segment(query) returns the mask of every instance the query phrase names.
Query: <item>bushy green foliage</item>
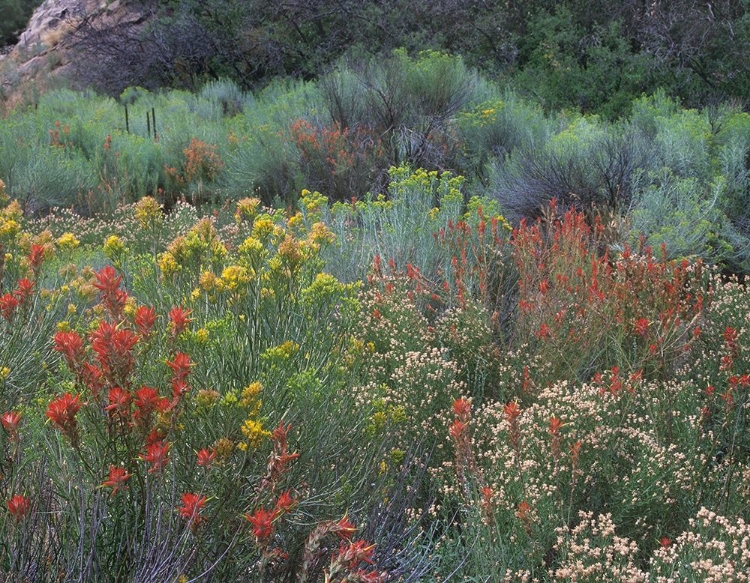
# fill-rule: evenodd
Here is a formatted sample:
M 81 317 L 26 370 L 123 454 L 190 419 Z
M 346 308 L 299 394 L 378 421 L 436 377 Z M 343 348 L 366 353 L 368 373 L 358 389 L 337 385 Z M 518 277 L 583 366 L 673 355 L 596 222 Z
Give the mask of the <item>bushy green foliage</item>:
M 258 198 L 245 198 L 203 217 L 197 208 L 178 201 L 168 214 L 153 197 L 118 208 L 107 220 L 79 218 L 66 211 L 42 220 L 26 220 L 15 203 L 0 210 L 3 284 L 0 296 L 1 543 L 13 552 L 0 555 L 0 573 L 54 581 L 61 569 L 77 578 L 101 579 L 118 572 L 127 580 L 180 576 L 320 581 L 340 568 L 425 582 L 456 573 L 468 578 L 573 578 L 589 567 L 608 577 L 624 573 L 642 580 L 689 565 L 699 575 L 719 543 L 726 545 L 724 569 L 738 573 L 750 530 L 742 520 L 748 501 L 747 389 L 750 384 L 746 289 L 735 281 L 724 282 L 698 261 L 670 261 L 668 249 L 607 249 L 607 225 L 574 211 L 544 210 L 542 220 L 512 230 L 499 216 L 497 202 L 473 197 L 464 204 L 461 178 L 402 166 L 390 171 L 392 197 L 329 205 L 323 194 L 304 191 L 299 212 L 266 208 Z M 343 517 L 361 526 L 362 543 L 335 542 L 335 528 L 354 530 Z M 686 197 L 692 180 L 673 176 L 668 186 Z M 357 552 L 365 561 L 338 563 L 337 552 Z M 144 413 L 148 394 L 158 410 Z
M 390 185 L 389 167 L 405 164 L 442 174 L 446 170 L 466 177 L 462 197 L 494 198 L 500 205 L 500 211 L 514 224 L 524 217 L 537 217 L 552 199 L 591 214 L 610 214 L 619 226 L 611 242 L 634 241 L 642 234 L 656 242 L 666 238 L 671 253 L 701 256 L 739 271 L 747 271 L 750 230 L 747 162 L 750 145 L 748 116 L 734 107 L 721 105 L 701 110 L 685 109 L 663 91 L 633 100 L 630 115 L 615 122 L 567 110 L 553 115 L 482 77 L 459 58 L 429 50 L 412 59 L 402 50 L 385 59 L 344 60 L 319 82 L 279 82 L 256 94 L 243 93 L 232 81 L 214 81 L 197 94 L 177 90 L 157 95 L 139 87 L 126 90 L 117 100 L 60 89 L 43 96 L 35 110 L 15 111 L 0 128 L 0 171 L 7 193 L 33 212 L 42 213 L 55 206 L 74 207 L 79 213 L 110 212 L 119 205 L 153 194 L 169 208 L 182 198 L 198 204 L 214 204 L 255 195 L 265 203 L 294 208 L 303 189 L 320 192 L 331 201 L 399 199 L 398 185 Z M 671 205 L 673 185 L 679 183 L 681 204 Z
M 23 31 L 26 26 L 31 15 L 36 7 L 42 3 L 40 0 L 0 0 L 0 11 L 3 15 L 2 23 L 0 21 L 0 47 L 16 43 L 18 33 Z

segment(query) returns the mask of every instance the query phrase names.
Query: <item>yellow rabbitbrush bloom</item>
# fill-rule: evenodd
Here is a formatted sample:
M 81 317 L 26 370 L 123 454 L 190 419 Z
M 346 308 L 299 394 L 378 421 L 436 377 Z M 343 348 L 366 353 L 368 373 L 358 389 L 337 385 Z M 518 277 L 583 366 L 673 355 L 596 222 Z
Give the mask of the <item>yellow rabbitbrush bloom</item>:
M 312 192 L 306 189 L 301 191 L 301 196 L 300 201 L 307 217 L 311 220 L 319 220 L 323 209 L 327 207 L 328 199 L 319 192 Z
M 256 198 L 243 198 L 237 202 L 235 213 L 235 220 L 238 225 L 245 221 L 253 221 L 255 218 L 261 205 L 260 199 Z
M 202 272 L 199 278 L 199 284 L 200 288 L 204 291 L 208 293 L 216 291 L 220 288 L 222 284 L 220 279 L 211 271 L 206 270 Z
M 243 390 L 241 395 L 242 397 L 241 405 L 246 408 L 252 406 L 252 404 L 257 398 L 263 388 L 262 382 L 256 381 L 251 383 Z
M 181 267 L 176 260 L 174 256 L 169 250 L 160 254 L 157 261 L 158 267 L 163 276 L 169 278 L 181 270 Z
M 128 250 L 121 238 L 116 235 L 112 235 L 108 237 L 103 246 L 104 253 L 111 261 L 115 262 L 119 260 Z
M 249 444 L 254 447 L 258 447 L 263 440 L 271 436 L 271 432 L 264 429 L 261 422 L 253 419 L 246 419 L 241 428 L 242 433 L 246 437 Z
M 276 230 L 276 226 L 270 216 L 265 214 L 257 217 L 253 224 L 252 235 L 253 237 L 262 241 L 266 241 L 271 235 L 275 234 Z
M 279 363 L 290 359 L 297 354 L 300 348 L 299 344 L 289 340 L 277 346 L 269 348 L 261 354 L 261 359 L 275 363 Z
M 186 236 L 177 236 L 170 244 L 167 249 L 173 256 L 178 265 L 189 267 L 199 267 L 203 265 L 219 263 L 227 254 L 227 250 L 218 235 L 210 219 L 202 219 L 192 227 Z
M 20 225 L 17 221 L 0 216 L 0 243 L 10 243 L 20 231 Z
M 260 411 L 263 402 L 258 397 L 263 389 L 263 385 L 260 382 L 256 381 L 247 386 L 241 393 L 241 399 L 239 405 L 248 410 L 249 417 L 255 417 Z
M 11 221 L 20 222 L 22 218 L 23 214 L 23 210 L 20 204 L 17 200 L 13 200 L 9 205 L 0 212 L 0 216 L 6 220 Z
M 316 244 L 321 245 L 334 242 L 336 238 L 335 234 L 329 230 L 325 223 L 321 222 L 317 222 L 312 225 L 309 235 L 309 240 Z
M 60 249 L 67 251 L 74 250 L 79 246 L 80 242 L 73 233 L 66 232 L 57 239 L 57 244 Z
M 224 289 L 231 292 L 239 292 L 246 291 L 248 285 L 253 279 L 253 274 L 244 267 L 236 265 L 231 265 L 223 269 L 221 277 L 221 281 Z
M 214 406 L 218 402 L 220 398 L 220 394 L 218 391 L 211 389 L 200 389 L 197 393 L 195 400 L 197 406 L 201 408 L 208 409 Z
M 203 345 L 208 343 L 210 336 L 210 332 L 205 328 L 200 328 L 194 332 L 193 336 L 194 340 L 197 344 Z
M 287 225 L 288 229 L 293 230 L 297 230 L 301 229 L 304 225 L 304 218 L 300 211 L 296 213 L 287 220 Z
M 135 217 L 142 229 L 147 230 L 151 230 L 161 226 L 163 219 L 161 205 L 152 197 L 148 196 L 141 199 L 135 206 Z
M 303 254 L 298 241 L 291 235 L 287 235 L 285 239 L 279 244 L 278 251 L 278 257 L 282 259 L 286 265 L 288 265 L 293 271 L 303 261 Z

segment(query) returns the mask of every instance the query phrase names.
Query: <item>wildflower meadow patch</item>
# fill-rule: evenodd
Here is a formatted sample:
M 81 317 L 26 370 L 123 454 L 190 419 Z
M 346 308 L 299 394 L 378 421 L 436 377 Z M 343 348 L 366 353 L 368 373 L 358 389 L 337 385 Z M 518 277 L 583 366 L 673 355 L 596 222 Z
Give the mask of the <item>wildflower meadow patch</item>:
M 330 203 L 321 192 L 304 190 L 296 207 L 273 209 L 252 195 L 207 211 L 179 201 L 167 211 L 154 197 L 118 206 L 111 218 L 81 217 L 67 210 L 44 218 L 25 216 L 19 204 L 5 201 L 0 216 L 0 577 L 20 581 L 495 581 L 747 581 L 750 561 L 750 440 L 746 425 L 750 387 L 750 300 L 744 283 L 695 258 L 674 259 L 667 248 L 610 239 L 602 215 L 548 205 L 538 220 L 509 224 L 494 199 L 468 196 L 462 178 L 403 166 L 390 169 L 391 195 Z M 364 180 L 360 173 L 381 146 L 354 133 L 300 123 L 293 130 L 310 166 L 334 167 L 337 194 Z M 187 147 L 185 164 L 168 172 L 175 184 L 209 180 L 222 169 L 217 151 L 194 139 Z

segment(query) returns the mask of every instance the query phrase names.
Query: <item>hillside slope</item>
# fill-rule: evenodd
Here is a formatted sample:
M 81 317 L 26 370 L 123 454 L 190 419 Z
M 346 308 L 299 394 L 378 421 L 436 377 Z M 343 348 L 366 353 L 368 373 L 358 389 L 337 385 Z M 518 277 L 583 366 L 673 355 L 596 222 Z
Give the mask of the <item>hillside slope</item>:
M 35 11 L 16 45 L 0 57 L 0 101 L 6 109 L 23 102 L 34 103 L 37 96 L 49 88 L 64 85 L 76 85 L 75 63 L 81 56 L 80 52 L 71 48 L 77 41 L 76 32 L 83 27 L 112 28 L 127 23 L 142 22 L 141 14 L 132 6 L 117 0 L 110 2 L 99 0 L 45 0 Z

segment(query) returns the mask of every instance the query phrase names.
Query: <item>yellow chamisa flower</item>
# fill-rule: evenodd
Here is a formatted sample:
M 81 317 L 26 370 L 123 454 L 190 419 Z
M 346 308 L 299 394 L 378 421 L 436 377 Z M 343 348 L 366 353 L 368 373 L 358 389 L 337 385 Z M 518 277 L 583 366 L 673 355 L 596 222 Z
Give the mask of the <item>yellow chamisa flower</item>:
M 283 260 L 291 267 L 295 267 L 303 260 L 303 255 L 298 241 L 292 235 L 287 235 L 285 239 L 281 243 L 278 248 L 278 256 Z
M 6 208 L 2 210 L 2 216 L 7 220 L 11 221 L 20 222 L 23 215 L 23 211 L 21 205 L 17 200 L 13 200 Z
M 147 230 L 154 229 L 161 225 L 163 219 L 161 207 L 157 201 L 152 197 L 148 196 L 141 199 L 135 206 L 135 216 L 142 229 Z
M 264 250 L 263 244 L 257 238 L 249 237 L 243 241 L 238 248 L 238 252 L 242 255 L 250 256 L 248 257 L 252 258 L 259 257 Z
M 60 249 L 68 251 L 73 250 L 79 246 L 80 242 L 75 236 L 75 235 L 69 232 L 66 232 L 57 239 L 57 243 Z
M 210 245 L 209 250 L 211 255 L 210 260 L 214 262 L 218 262 L 225 258 L 228 252 L 226 247 L 217 237 Z
M 269 348 L 261 354 L 261 358 L 273 362 L 278 362 L 288 360 L 298 353 L 300 348 L 299 344 L 289 340 L 277 346 Z
M 123 311 L 126 316 L 133 317 L 135 316 L 138 306 L 136 298 L 132 296 L 129 296 L 126 301 Z
M 261 204 L 260 198 L 245 198 L 238 201 L 235 213 L 235 220 L 238 225 L 245 221 L 252 221 L 256 216 Z
M 157 262 L 158 267 L 161 273 L 166 277 L 170 277 L 177 273 L 181 268 L 174 256 L 169 250 L 159 255 Z
M 311 241 L 320 245 L 327 243 L 333 243 L 336 237 L 334 233 L 329 230 L 325 223 L 321 222 L 313 224 L 310 231 L 309 238 Z
M 316 214 L 322 210 L 327 205 L 328 199 L 319 192 L 311 192 L 307 189 L 301 190 L 301 197 L 300 201 L 308 214 Z
M 225 393 L 221 400 L 220 404 L 223 406 L 232 406 L 238 403 L 238 397 L 236 391 L 230 391 Z
M 246 387 L 243 390 L 241 395 L 243 400 L 242 402 L 243 406 L 247 406 L 247 401 L 254 400 L 260 393 L 263 389 L 262 382 L 256 381 L 251 383 Z
M 246 289 L 248 284 L 252 281 L 252 274 L 244 267 L 236 265 L 230 265 L 222 271 L 221 279 L 224 289 L 231 292 L 242 291 Z
M 290 229 L 296 229 L 301 228 L 304 224 L 304 219 L 303 215 L 299 212 L 298 212 L 287 220 L 287 227 Z
M 241 428 L 242 433 L 246 437 L 249 444 L 254 447 L 259 446 L 263 439 L 270 437 L 272 433 L 262 428 L 262 423 L 253 419 L 246 419 Z
M 195 333 L 195 339 L 198 344 L 205 344 L 208 342 L 210 335 L 209 331 L 205 328 L 199 328 Z
M 58 331 L 63 332 L 69 332 L 70 330 L 70 325 L 68 321 L 58 321 L 56 325 Z
M 20 224 L 16 221 L 12 219 L 7 219 L 3 217 L 0 217 L 0 241 L 4 241 L 7 242 L 12 240 L 20 231 Z
M 271 273 L 277 273 L 282 270 L 283 264 L 279 256 L 278 255 L 271 258 L 268 262 L 268 268 Z
M 310 286 L 301 291 L 303 300 L 312 304 L 326 299 L 336 297 L 346 289 L 346 286 L 340 282 L 333 276 L 326 273 L 322 272 L 317 274 Z
M 116 235 L 111 235 L 106 240 L 103 247 L 104 254 L 112 261 L 116 261 L 124 255 L 128 251 L 121 238 Z
M 208 409 L 215 405 L 220 398 L 220 394 L 218 391 L 210 389 L 200 389 L 197 393 L 195 400 L 197 406 Z
M 245 408 L 252 410 L 251 417 L 259 412 L 261 403 L 258 399 L 258 396 L 261 392 L 263 388 L 263 384 L 257 381 L 250 384 L 242 391 L 241 396 L 240 405 Z
M 202 272 L 199 278 L 199 284 L 202 289 L 206 292 L 211 292 L 216 290 L 219 279 L 212 271 L 207 270 Z
M 9 376 L 11 372 L 11 369 L 7 367 L 4 367 L 0 368 L 0 380 L 6 380 Z
M 267 215 L 261 215 L 256 218 L 253 225 L 252 234 L 253 237 L 263 240 L 269 236 L 274 232 L 274 224 L 271 218 Z
M 264 300 L 271 300 L 275 298 L 276 296 L 275 290 L 268 288 L 265 287 L 261 289 L 261 299 Z
M 234 448 L 234 443 L 230 439 L 226 437 L 222 437 L 215 441 L 213 445 L 213 450 L 216 454 L 216 459 L 220 461 L 224 460 L 230 456 Z

